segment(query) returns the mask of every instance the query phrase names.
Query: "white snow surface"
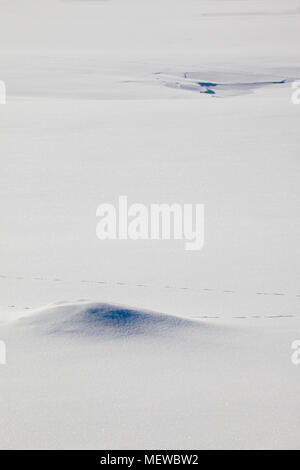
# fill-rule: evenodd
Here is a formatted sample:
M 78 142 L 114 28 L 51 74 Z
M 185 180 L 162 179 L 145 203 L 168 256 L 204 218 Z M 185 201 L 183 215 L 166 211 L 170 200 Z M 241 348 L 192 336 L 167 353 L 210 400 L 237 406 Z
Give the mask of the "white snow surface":
M 7 346 L 7 365 L 0 365 L 0 449 L 132 449 L 136 448 L 181 449 L 299 449 L 300 417 L 300 367 L 291 364 L 292 342 L 300 337 L 299 287 L 300 185 L 299 107 L 291 103 L 291 83 L 299 78 L 300 0 L 109 0 L 105 1 L 1 0 L 0 57 L 0 78 L 7 86 L 7 104 L 0 106 L 0 211 L 1 215 L 0 338 Z M 186 253 L 182 241 L 99 241 L 96 237 L 96 207 L 103 202 L 117 203 L 119 195 L 127 195 L 131 203 L 203 203 L 206 207 L 204 250 Z

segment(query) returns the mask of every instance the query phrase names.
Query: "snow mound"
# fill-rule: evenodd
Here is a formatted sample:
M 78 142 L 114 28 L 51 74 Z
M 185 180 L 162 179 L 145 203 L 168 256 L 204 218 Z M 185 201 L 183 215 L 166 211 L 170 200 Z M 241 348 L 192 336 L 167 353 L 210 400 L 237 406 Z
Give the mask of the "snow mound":
M 28 326 L 43 334 L 50 335 L 93 336 L 136 336 L 140 335 L 149 336 L 165 334 L 169 334 L 191 328 L 199 327 L 200 323 L 174 316 L 136 309 L 114 304 L 86 302 L 77 302 L 75 303 L 68 303 L 56 304 L 37 310 L 34 314 L 19 320 L 19 325 Z

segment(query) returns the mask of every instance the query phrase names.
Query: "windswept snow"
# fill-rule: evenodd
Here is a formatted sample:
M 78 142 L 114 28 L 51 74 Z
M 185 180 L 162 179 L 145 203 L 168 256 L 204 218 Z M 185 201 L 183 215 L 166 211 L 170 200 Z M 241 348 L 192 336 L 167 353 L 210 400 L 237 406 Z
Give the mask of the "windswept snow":
M 300 448 L 300 368 L 291 363 L 292 345 L 300 336 L 299 300 L 300 218 L 299 106 L 292 105 L 292 81 L 300 79 L 299 54 L 299 0 L 111 0 L 105 1 L 1 0 L 0 77 L 7 89 L 6 105 L 0 105 L 1 169 L 0 173 L 1 253 L 0 286 L 0 339 L 6 347 L 6 365 L 0 365 L 0 448 L 5 449 L 139 449 L 261 449 Z M 96 208 L 102 203 L 116 203 L 120 195 L 126 195 L 134 203 L 205 203 L 205 247 L 200 253 L 185 252 L 180 241 L 99 241 L 96 236 Z
M 7 366 L 1 366 L 1 416 L 0 439 L 2 449 L 70 449 L 163 448 L 195 449 L 291 448 L 298 447 L 299 370 L 290 361 L 290 341 L 299 322 L 295 319 L 234 320 L 228 325 L 210 320 L 188 321 L 138 309 L 84 302 L 48 306 L 31 315 L 27 312 L 25 319 L 1 325 L 0 335 L 7 345 Z

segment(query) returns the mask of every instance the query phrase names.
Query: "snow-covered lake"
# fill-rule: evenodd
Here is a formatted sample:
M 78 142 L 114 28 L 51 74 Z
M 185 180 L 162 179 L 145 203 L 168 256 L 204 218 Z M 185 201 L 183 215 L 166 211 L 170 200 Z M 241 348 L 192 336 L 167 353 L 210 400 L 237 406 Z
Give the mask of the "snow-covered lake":
M 0 0 L 0 80 L 6 84 L 6 105 L 0 104 L 0 206 L 1 216 L 0 313 L 0 338 L 7 346 L 7 365 L 0 365 L 0 448 L 95 448 L 99 449 L 152 448 L 212 449 L 217 448 L 299 448 L 300 416 L 299 400 L 300 368 L 291 363 L 293 340 L 300 339 L 299 236 L 300 163 L 299 154 L 300 106 L 292 104 L 292 83 L 299 79 L 300 0 L 110 0 L 104 1 Z M 185 252 L 180 241 L 100 241 L 96 236 L 96 208 L 103 202 L 117 203 L 119 195 L 127 195 L 131 203 L 205 203 L 205 246 L 200 252 Z

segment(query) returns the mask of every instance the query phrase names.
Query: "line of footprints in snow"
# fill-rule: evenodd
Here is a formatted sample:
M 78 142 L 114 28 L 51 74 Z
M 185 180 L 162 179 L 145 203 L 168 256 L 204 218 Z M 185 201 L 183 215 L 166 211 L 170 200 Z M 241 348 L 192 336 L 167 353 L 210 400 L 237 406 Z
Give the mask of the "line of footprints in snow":
M 167 285 L 163 286 L 157 286 L 146 284 L 131 284 L 123 282 L 95 281 L 87 280 L 76 281 L 85 284 L 95 284 L 111 286 L 122 286 L 144 288 L 159 288 L 175 290 L 188 291 L 203 293 L 213 292 L 229 294 L 237 294 L 238 292 L 231 290 L 224 290 L 209 288 L 198 289 L 186 287 L 180 287 Z M 47 282 L 71 282 L 58 278 L 49 279 L 42 277 L 32 277 L 28 278 L 21 276 L 15 276 L 15 277 L 4 275 L 0 275 L 0 279 L 19 280 L 25 280 Z M 292 315 L 263 315 L 241 316 L 234 316 L 233 319 L 244 319 L 251 318 L 255 319 L 268 318 L 270 319 L 275 318 L 292 318 L 296 316 L 291 314 Z M 300 298 L 300 294 L 292 295 L 284 293 L 274 292 L 275 293 L 263 292 L 255 292 L 254 295 L 261 296 L 281 296 L 279 297 L 287 296 Z M 220 319 L 220 315 L 212 316 L 200 316 L 198 315 L 193 318 L 208 319 Z M 15 305 L 8 305 L 7 308 L 19 308 Z M 32 308 L 28 306 L 21 308 L 25 310 L 29 310 Z

